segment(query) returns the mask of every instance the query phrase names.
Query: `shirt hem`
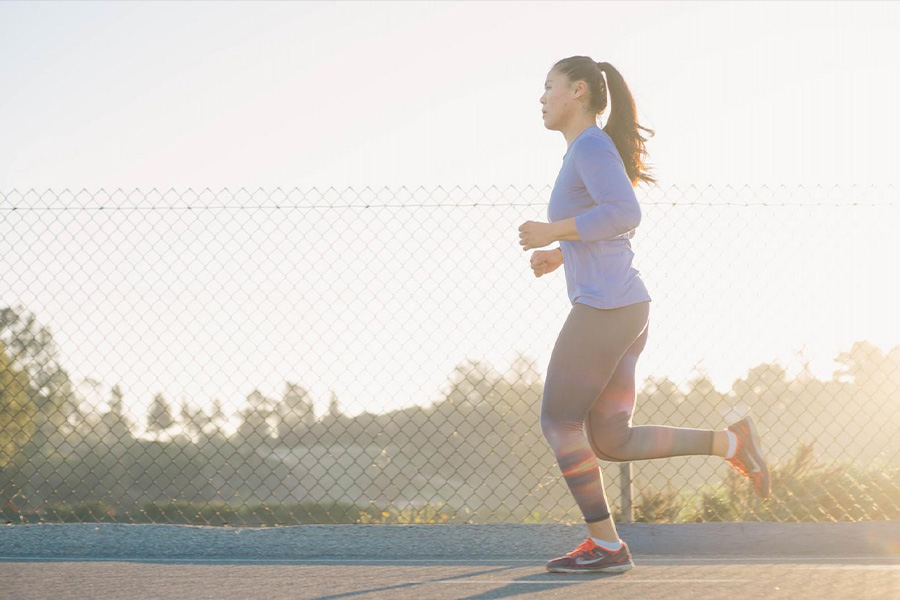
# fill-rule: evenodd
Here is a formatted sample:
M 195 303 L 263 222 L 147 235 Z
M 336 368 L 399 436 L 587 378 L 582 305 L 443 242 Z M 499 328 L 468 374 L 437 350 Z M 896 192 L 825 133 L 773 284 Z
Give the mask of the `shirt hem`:
M 610 309 L 619 308 L 642 302 L 652 302 L 652 298 L 648 296 L 612 302 L 606 302 L 591 298 L 581 298 L 577 299 L 572 302 L 573 305 L 577 303 L 584 304 L 599 309 Z

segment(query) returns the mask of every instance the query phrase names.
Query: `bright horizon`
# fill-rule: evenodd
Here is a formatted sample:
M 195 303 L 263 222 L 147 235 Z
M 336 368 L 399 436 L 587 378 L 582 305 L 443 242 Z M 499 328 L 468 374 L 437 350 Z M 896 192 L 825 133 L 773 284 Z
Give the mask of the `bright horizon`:
M 30 247 L 50 248 L 44 215 L 4 211 L 0 232 L 11 244 L 1 260 L 0 306 L 23 305 L 53 332 L 66 368 L 76 382 L 89 376 L 109 387 L 120 382 L 137 417 L 159 391 L 176 407 L 183 397 L 208 410 L 210 398 L 240 403 L 254 388 L 278 400 L 287 380 L 309 388 L 321 415 L 334 388 L 346 413 L 377 412 L 433 401 L 453 365 L 470 356 L 507 370 L 514 346 L 535 359 L 542 375 L 568 306 L 562 271 L 535 280 L 514 230 L 524 220 L 546 220 L 546 202 L 566 146 L 561 133 L 543 128 L 539 100 L 545 75 L 556 59 L 583 53 L 619 68 L 635 97 L 641 124 L 657 131 L 647 144 L 650 164 L 664 191 L 678 185 L 684 207 L 672 208 L 645 190 L 639 192 L 646 219 L 633 241 L 637 265 L 653 296 L 649 343 L 638 365 L 638 379 L 663 374 L 683 384 L 699 359 L 720 391 L 757 363 L 781 358 L 790 373 L 799 370 L 794 351 L 805 344 L 815 374 L 828 378 L 835 353 L 864 338 L 886 350 L 900 343 L 897 248 L 898 74 L 900 3 L 367 2 L 207 3 L 73 3 L 11 2 L 0 4 L 0 78 L 7 84 L 0 102 L 0 208 L 34 206 L 12 192 L 183 191 L 334 189 L 535 188 L 530 206 L 484 210 L 483 230 L 464 247 L 440 245 L 445 234 L 423 210 L 408 212 L 434 228 L 414 236 L 397 230 L 408 252 L 429 257 L 430 283 L 470 310 L 438 304 L 451 317 L 495 336 L 475 344 L 466 332 L 425 318 L 377 327 L 378 311 L 350 303 L 360 321 L 346 330 L 351 338 L 368 331 L 370 363 L 360 365 L 360 349 L 323 326 L 318 344 L 329 340 L 330 355 L 308 363 L 294 338 L 272 338 L 305 325 L 306 314 L 286 294 L 241 349 L 213 309 L 201 302 L 189 258 L 206 255 L 197 230 L 172 222 L 181 235 L 180 257 L 161 230 L 148 232 L 157 265 L 180 265 L 170 280 L 151 270 L 161 288 L 143 288 L 113 267 L 57 252 L 38 254 L 37 266 L 19 260 Z M 819 208 L 814 215 L 787 209 L 692 210 L 689 202 L 724 202 L 701 192 L 707 188 L 876 187 L 894 212 L 868 213 Z M 307 245 L 326 256 L 333 242 L 344 251 L 314 274 L 332 287 L 348 276 L 388 290 L 393 278 L 369 274 L 354 258 L 371 249 L 353 241 L 398 212 L 342 211 L 340 225 Z M 260 310 L 262 274 L 246 274 L 264 240 L 230 230 L 232 244 L 218 263 L 235 280 L 226 315 Z M 152 306 L 197 318 L 154 345 L 137 311 L 103 302 L 112 289 L 134 299 L 151 290 L 161 295 Z M 146 247 L 121 247 L 86 214 L 65 217 L 80 247 L 133 264 L 152 254 Z M 496 291 L 497 270 L 439 281 L 470 255 L 491 256 L 509 289 Z M 185 347 L 171 362 L 183 371 L 140 360 L 173 345 Z M 97 281 L 107 283 L 79 305 L 60 308 L 55 300 L 79 297 Z M 528 319 L 548 315 L 534 332 L 517 326 L 502 308 Z M 304 278 L 267 263 L 269 271 L 297 290 Z M 370 260 L 390 265 L 388 237 L 380 239 Z M 835 245 L 850 218 L 858 245 Z M 698 251 L 685 264 L 667 262 L 687 244 Z M 416 287 L 416 273 L 396 268 L 393 281 Z M 379 361 L 377 350 L 392 345 L 398 366 Z M 340 322 L 333 302 L 322 308 L 324 325 Z M 218 375 L 243 375 L 239 381 L 209 390 Z M 398 398 L 387 387 L 407 380 L 410 390 Z M 272 251 L 287 257 L 294 247 L 287 238 Z M 470 209 L 446 215 L 475 223 Z M 436 360 L 415 366 L 417 360 L 425 347 Z M 223 266 L 244 248 L 244 262 Z M 320 303 L 333 296 L 329 287 L 318 290 Z M 769 283 L 751 293 L 748 280 Z M 758 242 L 763 230 L 779 244 Z M 57 278 L 72 273 L 68 288 Z

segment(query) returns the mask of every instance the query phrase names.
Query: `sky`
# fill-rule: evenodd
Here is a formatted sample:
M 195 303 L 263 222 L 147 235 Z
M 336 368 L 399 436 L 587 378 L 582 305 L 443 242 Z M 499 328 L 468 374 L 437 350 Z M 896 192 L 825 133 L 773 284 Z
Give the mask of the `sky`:
M 534 357 L 542 371 L 568 308 L 562 271 L 536 281 L 518 244 L 516 227 L 526 220 L 546 220 L 546 201 L 567 147 L 561 133 L 543 127 L 539 101 L 547 72 L 560 57 L 585 54 L 619 68 L 635 97 L 640 123 L 656 132 L 647 144 L 650 165 L 663 193 L 639 192 L 646 218 L 634 241 L 637 264 L 653 295 L 652 334 L 638 374 L 665 373 L 683 380 L 699 359 L 722 390 L 755 362 L 793 354 L 802 345 L 826 375 L 836 349 L 864 336 L 888 348 L 898 344 L 896 211 L 900 2 L 332 2 L 0 2 L 0 230 L 5 240 L 0 305 L 24 304 L 52 327 L 72 374 L 121 383 L 138 407 L 157 390 L 206 406 L 210 395 L 240 400 L 256 387 L 277 398 L 288 378 L 312 385 L 320 412 L 333 388 L 349 413 L 403 406 L 435 391 L 462 356 L 487 357 L 500 365 L 518 348 Z M 255 230 L 231 226 L 218 211 L 184 214 L 22 212 L 49 202 L 58 206 L 211 203 L 214 194 L 258 198 L 254 191 L 315 190 L 304 199 L 354 198 L 368 186 L 370 197 L 393 199 L 402 187 L 445 207 L 228 212 Z M 825 187 L 829 201 L 851 202 L 857 189 L 873 187 L 882 208 L 864 214 L 835 207 L 710 210 L 689 205 L 763 198 L 777 186 Z M 454 210 L 452 188 L 519 190 L 529 205 Z M 256 324 L 251 317 L 265 308 L 268 318 Z M 798 194 L 778 194 L 777 201 L 797 201 Z M 255 325 L 245 332 L 236 314 Z M 164 324 L 174 311 L 184 322 Z M 302 343 L 285 332 L 308 333 Z

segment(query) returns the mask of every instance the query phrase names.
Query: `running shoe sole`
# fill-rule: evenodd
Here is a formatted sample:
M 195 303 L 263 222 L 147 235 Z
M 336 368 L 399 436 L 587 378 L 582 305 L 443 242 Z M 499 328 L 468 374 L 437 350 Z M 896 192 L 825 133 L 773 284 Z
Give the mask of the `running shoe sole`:
M 561 557 L 549 561 L 546 566 L 547 571 L 565 573 L 601 573 L 622 572 L 631 570 L 634 566 L 628 545 L 623 541 L 623 546 L 617 551 L 607 551 L 594 544 L 593 551 L 589 550 L 576 554 L 580 549 Z
M 547 570 L 550 572 L 571 573 L 599 573 L 624 572 L 632 569 L 635 566 L 632 564 L 623 564 L 619 565 L 612 565 L 600 568 L 588 569 L 577 569 L 562 567 L 553 567 L 547 566 Z
M 755 425 L 751 418 L 748 416 L 729 426 L 728 430 L 732 431 L 740 440 L 734 459 L 738 459 L 747 471 L 747 477 L 751 480 L 755 493 L 763 498 L 768 498 L 770 493 L 769 480 L 769 472 L 761 451 L 761 445 Z

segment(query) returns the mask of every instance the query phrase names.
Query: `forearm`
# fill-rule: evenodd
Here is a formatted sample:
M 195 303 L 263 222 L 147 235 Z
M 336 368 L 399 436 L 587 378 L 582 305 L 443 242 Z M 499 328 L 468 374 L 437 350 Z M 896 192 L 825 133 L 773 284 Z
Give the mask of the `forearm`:
M 569 241 L 588 241 L 609 240 L 637 228 L 641 220 L 641 211 L 636 199 L 601 204 L 579 215 L 552 223 L 554 240 Z
M 575 225 L 575 217 L 565 219 L 551 223 L 553 239 L 556 241 L 582 241 L 581 237 L 580 237 Z

